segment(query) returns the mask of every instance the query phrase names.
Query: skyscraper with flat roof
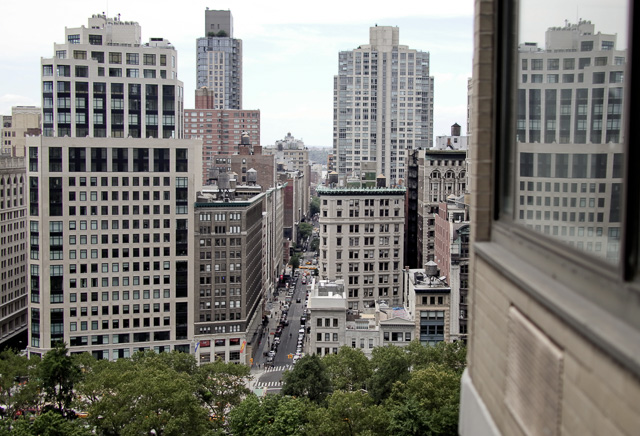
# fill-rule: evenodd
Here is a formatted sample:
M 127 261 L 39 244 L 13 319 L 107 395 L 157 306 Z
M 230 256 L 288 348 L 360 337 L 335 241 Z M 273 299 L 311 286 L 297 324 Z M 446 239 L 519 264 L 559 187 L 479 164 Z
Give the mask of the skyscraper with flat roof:
M 28 202 L 26 207 L 29 234 L 27 282 L 29 287 L 29 354 L 42 355 L 60 341 L 66 343 L 72 353 L 89 352 L 98 359 L 119 359 L 141 350 L 190 352 L 193 335 L 193 206 L 196 190 L 201 182 L 201 141 L 181 139 L 182 85 L 177 79 L 176 51 L 164 38 L 152 38 L 148 44 L 140 45 L 140 25 L 97 14 L 89 19 L 89 27 L 66 28 L 65 43 L 55 45 L 56 57 L 42 60 L 43 110 L 44 136 L 26 138 Z
M 88 19 L 88 26 L 65 28 L 65 39 L 63 43 L 54 45 L 54 57 L 41 59 L 42 69 L 43 137 L 59 137 L 166 138 L 182 138 L 183 84 L 177 78 L 177 52 L 170 42 L 163 38 L 150 38 L 149 42 L 143 44 L 141 38 L 141 26 L 136 22 L 112 18 L 97 14 Z
M 410 150 L 431 147 L 433 131 L 433 90 L 434 78 L 429 75 L 429 53 L 413 49 L 399 43 L 399 28 L 388 26 L 370 27 L 370 43 L 353 50 L 339 52 L 339 72 L 334 78 L 334 102 L 333 149 L 337 159 L 337 171 L 342 175 L 357 175 L 361 170 L 361 162 L 376 161 L 377 174 L 385 174 L 391 186 L 404 184 L 406 176 L 406 159 Z
M 207 10 L 205 12 L 205 36 L 197 39 L 197 89 L 206 87 L 210 96 L 207 100 L 207 107 L 198 106 L 199 108 L 216 109 L 242 109 L 242 41 L 233 37 L 233 18 L 230 11 L 214 10 Z

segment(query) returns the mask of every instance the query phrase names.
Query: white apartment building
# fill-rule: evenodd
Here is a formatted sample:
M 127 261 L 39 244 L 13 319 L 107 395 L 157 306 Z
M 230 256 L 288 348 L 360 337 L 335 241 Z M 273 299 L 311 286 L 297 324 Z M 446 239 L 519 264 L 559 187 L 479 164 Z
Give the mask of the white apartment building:
M 206 9 L 205 14 L 205 36 L 197 39 L 197 89 L 206 87 L 214 99 L 208 102 L 207 109 L 242 109 L 242 41 L 233 37 L 233 18 L 230 11 Z
M 308 352 L 320 355 L 336 354 L 341 346 L 347 346 L 360 349 L 370 359 L 374 347 L 387 345 L 406 346 L 415 338 L 415 324 L 404 307 L 389 307 L 385 302 L 376 302 L 374 306 L 362 311 L 355 311 L 347 309 L 347 299 L 345 295 L 345 285 L 343 280 L 329 281 L 322 280 L 314 281 L 311 287 L 308 307 L 309 311 L 309 319 L 307 324 L 310 328 Z
M 616 260 L 620 244 L 623 150 L 622 125 L 624 121 L 622 117 L 624 78 L 626 51 L 616 49 L 616 34 L 595 33 L 595 25 L 588 20 L 547 29 L 545 49 L 539 48 L 536 43 L 519 44 L 519 57 L 516 130 L 519 170 L 516 175 L 518 189 L 515 206 L 518 221 L 543 233 L 556 237 L 577 248 L 610 260 Z
M 405 188 L 332 188 L 320 187 L 316 190 L 321 202 L 319 222 L 320 244 L 319 276 L 323 280 L 344 280 L 348 309 L 357 311 L 375 306 L 375 301 L 384 301 L 390 306 L 402 305 L 401 284 L 401 276 L 403 265 L 405 194 Z
M 27 329 L 28 308 L 27 259 L 27 251 L 28 231 L 26 225 L 26 219 L 27 180 L 25 176 L 25 159 L 21 157 L 0 157 L 0 304 L 0 344 L 5 343 Z
M 405 163 L 409 150 L 431 147 L 433 140 L 433 103 L 434 79 L 430 74 L 429 53 L 413 49 L 399 43 L 399 28 L 388 26 L 370 27 L 370 42 L 353 50 L 339 52 L 339 72 L 334 78 L 333 152 L 337 157 L 337 172 L 342 175 L 358 175 L 362 162 L 376 161 L 376 174 L 384 174 L 390 182 L 390 186 L 403 185 L 406 175 Z
M 30 327 L 28 351 L 32 354 L 43 354 L 61 340 L 67 343 L 72 353 L 88 351 L 97 358 L 110 359 L 128 357 L 138 350 L 168 351 L 173 349 L 189 352 L 193 333 L 194 300 L 193 243 L 189 231 L 194 228 L 193 200 L 200 180 L 201 156 L 198 142 L 189 140 L 157 139 L 63 138 L 31 137 L 26 141 L 29 152 L 28 172 L 29 200 L 28 214 L 30 247 L 29 256 Z
M 146 43 L 141 43 L 141 26 L 136 22 L 122 20 L 99 14 L 89 18 L 87 27 L 65 28 L 64 42 L 54 44 L 54 57 L 41 59 L 43 109 L 42 114 L 43 137 L 59 137 L 166 138 L 182 138 L 183 85 L 177 76 L 177 52 L 170 42 L 162 38 L 152 38 Z

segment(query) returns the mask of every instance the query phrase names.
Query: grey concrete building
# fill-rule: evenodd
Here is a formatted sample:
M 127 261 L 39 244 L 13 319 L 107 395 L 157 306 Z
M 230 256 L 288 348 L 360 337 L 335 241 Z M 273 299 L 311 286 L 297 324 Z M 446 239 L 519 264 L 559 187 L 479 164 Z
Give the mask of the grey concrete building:
M 205 14 L 205 36 L 198 38 L 196 42 L 197 58 L 197 75 L 196 79 L 197 89 L 205 87 L 213 94 L 213 99 L 207 99 L 207 109 L 242 109 L 242 41 L 233 37 L 233 18 L 230 11 L 214 10 L 206 9 Z
M 388 26 L 370 27 L 370 40 L 356 49 L 339 53 L 339 71 L 334 80 L 333 154 L 337 157 L 337 172 L 342 175 L 359 174 L 361 163 L 372 161 L 376 163 L 376 173 L 386 175 L 391 186 L 404 184 L 406 176 L 406 158 L 411 150 L 431 147 L 433 140 L 433 105 L 434 79 L 430 74 L 429 53 L 410 48 L 399 43 L 399 28 Z
M 27 184 L 25 158 L 0 157 L 0 246 L 0 314 L 0 345 L 6 343 L 19 334 L 27 330 L 28 309 L 27 256 L 27 244 L 29 232 L 27 225 Z
M 218 359 L 223 361 L 248 364 L 256 351 L 256 341 L 260 338 L 267 294 L 272 293 L 282 264 L 282 232 L 278 233 L 277 227 L 281 224 L 282 188 L 276 188 L 264 193 L 257 189 L 249 196 L 237 196 L 243 188 L 223 178 L 216 187 L 207 188 L 199 194 L 195 209 L 195 241 L 197 248 L 194 272 L 199 291 L 194 296 L 196 312 L 194 340 L 199 343 L 197 354 L 200 363 L 204 363 Z

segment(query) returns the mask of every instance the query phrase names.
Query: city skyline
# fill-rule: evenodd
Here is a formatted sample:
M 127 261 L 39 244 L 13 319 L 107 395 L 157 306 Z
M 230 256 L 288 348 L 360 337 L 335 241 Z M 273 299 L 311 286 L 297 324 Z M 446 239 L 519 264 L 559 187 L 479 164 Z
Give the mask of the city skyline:
M 262 115 L 261 144 L 269 145 L 282 138 L 289 132 L 309 146 L 332 147 L 333 76 L 337 73 L 338 53 L 368 43 L 369 28 L 376 25 L 399 26 L 401 43 L 431 52 L 432 71 L 439 85 L 435 96 L 434 135 L 448 134 L 451 125 L 456 122 L 465 126 L 467 78 L 471 76 L 472 20 L 473 3 L 467 0 L 455 2 L 455 6 L 415 5 L 402 1 L 392 11 L 375 1 L 364 9 L 355 5 L 346 5 L 335 2 L 330 2 L 314 10 L 302 10 L 292 2 L 278 2 L 278 8 L 270 8 L 261 3 L 201 2 L 185 5 L 178 14 L 168 3 L 153 2 L 153 15 L 149 15 L 149 2 L 128 4 L 112 1 L 91 8 L 80 2 L 71 0 L 55 5 L 38 2 L 38 15 L 48 19 L 33 18 L 29 25 L 39 29 L 38 33 L 23 32 L 28 12 L 25 6 L 9 5 L 4 16 L 2 51 L 9 60 L 0 75 L 0 114 L 10 114 L 12 105 L 41 105 L 39 83 L 39 58 L 51 56 L 53 42 L 63 43 L 64 26 L 71 27 L 86 25 L 87 16 L 104 12 L 110 17 L 119 16 L 124 21 L 137 21 L 142 28 L 143 43 L 152 37 L 161 37 L 170 41 L 178 51 L 178 78 L 184 82 L 186 109 L 195 108 L 194 95 L 196 79 L 196 39 L 202 36 L 205 9 L 230 9 L 234 18 L 234 36 L 243 40 L 244 86 L 243 109 L 260 109 Z M 23 41 L 18 45 L 12 44 L 10 36 L 20 33 Z M 181 20 L 175 27 L 170 23 L 177 15 Z M 8 17 L 18 17 L 9 22 Z

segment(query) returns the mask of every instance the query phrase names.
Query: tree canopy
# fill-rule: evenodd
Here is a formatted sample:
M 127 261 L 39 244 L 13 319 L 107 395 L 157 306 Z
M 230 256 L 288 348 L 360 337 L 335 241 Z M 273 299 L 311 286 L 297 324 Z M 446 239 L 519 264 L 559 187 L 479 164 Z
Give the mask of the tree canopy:
M 313 225 L 307 222 L 300 222 L 298 226 L 298 235 L 301 240 L 304 240 L 311 236 L 313 229 Z
M 325 365 L 318 355 L 313 354 L 302 357 L 290 371 L 286 371 L 283 375 L 283 381 L 282 394 L 299 397 L 303 396 L 316 403 L 321 403 L 332 390 L 330 380 L 327 374 Z
M 358 349 L 343 346 L 337 353 L 325 356 L 309 355 L 299 360 L 292 370 L 284 373 L 281 394 L 258 398 L 248 390 L 249 367 L 219 361 L 198 366 L 194 356 L 177 352 L 155 354 L 150 351 L 115 361 L 96 360 L 87 353 L 68 356 L 65 344 L 59 344 L 42 358 L 27 359 L 12 352 L 0 352 L 0 399 L 6 407 L 4 419 L 0 419 L 0 436 L 11 434 L 30 436 L 143 434 L 174 435 L 192 434 L 205 435 L 240 434 L 252 436 L 283 435 L 429 435 L 433 436 L 456 435 L 460 400 L 460 379 L 465 363 L 465 346 L 460 343 L 441 343 L 433 347 L 421 345 L 417 340 L 403 348 L 392 346 L 374 348 L 370 360 Z M 78 420 L 74 411 L 82 412 Z
M 311 198 L 310 207 L 310 215 L 312 216 L 320 212 L 320 198 L 316 196 L 315 196 Z

